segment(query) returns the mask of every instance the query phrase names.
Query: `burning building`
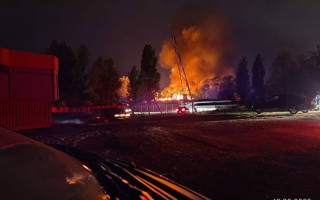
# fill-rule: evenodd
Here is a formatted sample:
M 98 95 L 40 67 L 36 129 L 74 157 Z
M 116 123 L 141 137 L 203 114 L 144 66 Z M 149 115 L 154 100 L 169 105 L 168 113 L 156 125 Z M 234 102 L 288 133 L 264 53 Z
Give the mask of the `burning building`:
M 192 94 L 197 96 L 200 86 L 207 80 L 216 77 L 223 77 L 227 75 L 233 75 L 233 68 L 228 59 L 233 56 L 233 49 L 230 38 L 230 32 L 227 21 L 223 16 L 216 14 L 211 14 L 197 20 L 185 21 L 181 21 L 174 25 L 173 30 L 175 34 L 176 40 L 189 84 L 190 88 Z M 161 97 L 171 99 L 181 99 L 182 95 L 181 93 L 185 93 L 187 91 L 181 91 L 181 85 L 179 71 L 175 52 L 174 45 L 171 39 L 167 39 L 163 43 L 159 58 L 160 65 L 171 72 L 170 76 L 171 84 L 161 92 Z

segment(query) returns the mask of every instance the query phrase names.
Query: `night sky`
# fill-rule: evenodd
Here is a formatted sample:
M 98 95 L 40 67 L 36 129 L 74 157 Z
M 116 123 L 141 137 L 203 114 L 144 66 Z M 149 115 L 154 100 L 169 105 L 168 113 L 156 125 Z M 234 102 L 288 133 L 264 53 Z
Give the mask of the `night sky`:
M 1 22 L 0 35 L 0 46 L 10 49 L 35 52 L 42 52 L 50 45 L 53 40 L 66 41 L 76 49 L 80 44 L 86 44 L 91 52 L 91 64 L 99 56 L 112 57 L 115 61 L 116 66 L 119 70 L 121 75 L 126 75 L 133 65 L 140 66 L 142 50 L 145 44 L 151 44 L 159 54 L 161 45 L 164 40 L 170 37 L 170 27 L 183 16 L 190 15 L 197 15 L 197 13 L 189 10 L 217 13 L 224 15 L 230 25 L 235 58 L 232 62 L 236 64 L 239 56 L 244 55 L 249 59 L 249 69 L 251 70 L 252 61 L 256 54 L 261 53 L 265 60 L 266 69 L 270 65 L 272 57 L 282 47 L 290 47 L 301 53 L 315 49 L 316 45 L 320 43 L 320 1 L 314 0 L 244 0 L 240 1 L 226 0 L 222 2 L 181 0 L 139 0 L 135 1 L 127 0 L 68 0 L 0 0 L 0 18 Z M 168 76 L 169 72 L 159 67 L 162 76 L 161 87 L 167 86 L 169 82 Z

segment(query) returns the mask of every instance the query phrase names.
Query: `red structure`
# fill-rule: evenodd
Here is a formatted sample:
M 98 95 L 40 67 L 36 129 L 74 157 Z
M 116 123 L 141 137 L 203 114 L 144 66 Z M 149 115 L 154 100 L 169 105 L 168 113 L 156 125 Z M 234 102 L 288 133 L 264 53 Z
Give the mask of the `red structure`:
M 15 130 L 41 128 L 51 126 L 51 102 L 58 99 L 58 60 L 55 56 L 8 50 L 4 48 L 0 48 L 0 125 Z

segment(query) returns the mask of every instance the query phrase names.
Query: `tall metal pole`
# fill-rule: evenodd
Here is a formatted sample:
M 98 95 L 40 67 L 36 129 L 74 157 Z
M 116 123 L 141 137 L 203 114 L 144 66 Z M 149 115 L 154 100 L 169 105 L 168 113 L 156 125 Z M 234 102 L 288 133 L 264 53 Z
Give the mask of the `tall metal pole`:
M 188 81 L 184 68 L 183 64 L 178 48 L 175 37 L 173 30 L 172 32 L 172 36 L 174 44 L 175 51 L 177 59 L 177 62 L 179 70 L 181 84 L 182 86 L 182 80 L 183 78 L 185 82 L 189 93 L 192 104 L 192 112 L 194 112 L 194 104 L 190 88 L 188 82 Z M 182 70 L 183 74 L 182 76 L 181 72 Z
M 175 54 L 177 62 L 178 69 L 179 71 L 179 75 L 181 87 L 181 95 L 183 98 L 184 90 L 185 92 L 182 81 L 183 78 L 181 73 L 180 64 L 179 55 L 178 57 L 179 53 L 177 53 L 176 42 L 175 37 L 173 32 L 172 31 L 172 36 L 174 44 L 175 50 Z

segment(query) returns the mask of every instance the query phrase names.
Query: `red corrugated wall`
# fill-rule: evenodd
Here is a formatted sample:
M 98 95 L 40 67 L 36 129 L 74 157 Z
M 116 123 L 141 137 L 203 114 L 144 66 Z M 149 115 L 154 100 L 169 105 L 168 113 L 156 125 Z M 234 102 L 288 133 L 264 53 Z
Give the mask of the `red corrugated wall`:
M 10 50 L 0 47 L 0 125 L 13 130 L 34 129 L 38 128 L 51 127 L 51 102 L 58 99 L 58 60 L 55 56 Z
M 32 129 L 50 127 L 51 125 L 51 106 L 52 106 L 50 101 L 30 100 L 20 100 L 22 101 L 14 100 L 0 100 L 0 124 L 12 130 Z

